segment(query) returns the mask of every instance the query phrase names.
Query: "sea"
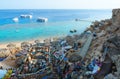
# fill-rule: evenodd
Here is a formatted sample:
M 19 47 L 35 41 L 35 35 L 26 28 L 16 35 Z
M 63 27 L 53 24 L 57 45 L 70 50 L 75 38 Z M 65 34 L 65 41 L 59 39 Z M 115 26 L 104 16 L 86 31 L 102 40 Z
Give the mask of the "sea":
M 108 9 L 101 10 L 103 9 L 98 10 L 82 9 L 12 9 L 6 10 L 8 9 L 3 9 L 1 10 L 0 11 L 0 44 L 8 43 L 18 41 L 24 41 L 40 39 L 46 38 L 59 37 L 65 36 L 69 35 L 80 34 L 87 28 L 96 20 L 102 20 L 111 18 L 112 12 L 112 10 Z M 37 22 L 38 17 L 43 17 L 48 18 L 48 22 Z M 31 15 L 33 16 L 32 19 L 27 18 L 23 18 L 19 17 L 22 15 Z M 17 17 L 19 21 L 14 23 L 13 18 Z M 74 33 L 70 33 L 70 30 L 76 30 L 78 31 Z M 75 21 L 75 19 L 80 19 L 80 21 Z

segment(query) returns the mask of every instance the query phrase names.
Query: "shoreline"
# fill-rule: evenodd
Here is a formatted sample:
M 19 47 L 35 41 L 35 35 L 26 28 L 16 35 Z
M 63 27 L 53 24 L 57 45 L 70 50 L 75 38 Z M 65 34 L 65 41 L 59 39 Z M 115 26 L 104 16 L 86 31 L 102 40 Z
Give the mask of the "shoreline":
M 43 40 L 49 39 L 53 41 L 55 40 L 53 39 L 63 38 L 67 36 L 51 36 L 53 37 L 49 36 L 51 37 L 38 38 L 27 40 L 18 41 L 10 42 L 4 42 L 0 43 L 0 49 L 7 48 L 7 45 L 11 43 L 16 45 L 16 47 L 20 47 L 22 42 L 28 42 L 32 44 L 36 43 L 35 42 L 35 40 L 39 40 L 41 43 L 45 41 Z

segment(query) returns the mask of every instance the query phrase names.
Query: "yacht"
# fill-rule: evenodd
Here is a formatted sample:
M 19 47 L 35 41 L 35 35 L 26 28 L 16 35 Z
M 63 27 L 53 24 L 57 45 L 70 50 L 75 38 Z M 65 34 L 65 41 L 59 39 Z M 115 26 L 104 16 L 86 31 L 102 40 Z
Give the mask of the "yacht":
M 40 17 L 38 17 L 37 22 L 47 22 L 48 20 L 48 18 Z
M 19 22 L 19 21 L 18 17 L 16 17 L 12 19 L 14 22 Z
M 21 18 L 27 18 L 32 19 L 32 15 L 20 15 Z

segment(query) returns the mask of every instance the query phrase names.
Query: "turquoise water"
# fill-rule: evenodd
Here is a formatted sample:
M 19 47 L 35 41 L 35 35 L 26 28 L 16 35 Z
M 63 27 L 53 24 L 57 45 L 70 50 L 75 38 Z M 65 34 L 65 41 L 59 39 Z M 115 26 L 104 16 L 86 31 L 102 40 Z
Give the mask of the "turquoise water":
M 17 41 L 26 40 L 40 38 L 44 38 L 56 36 L 56 37 L 61 36 L 65 36 L 70 34 L 69 30 L 70 31 L 72 29 L 77 29 L 77 35 L 79 32 L 79 34 L 83 32 L 89 24 L 92 24 L 89 22 L 83 22 L 77 21 L 79 22 L 73 21 L 64 21 L 66 22 L 61 22 L 49 23 L 41 24 L 37 23 L 21 24 L 14 24 L 4 25 L 3 28 L 0 29 L 0 34 L 1 32 L 0 37 L 1 39 L 5 39 L 1 41 L 4 42 L 8 41 L 6 42 L 10 41 L 8 42 L 12 41 L 10 42 Z
M 45 38 L 63 36 L 70 35 L 72 34 L 68 31 L 75 29 L 77 30 L 76 34 L 79 34 L 83 32 L 91 23 L 92 22 L 79 21 L 75 21 L 76 18 L 80 18 L 80 19 L 93 21 L 95 20 L 99 20 L 112 17 L 111 16 L 111 10 L 0 10 L 0 17 L 1 15 L 0 22 L 0 43 L 7 43 L 16 41 L 20 41 L 33 40 L 40 38 Z M 39 16 L 47 17 L 49 19 L 48 22 L 44 23 L 37 23 L 36 20 Z M 33 19 L 20 19 L 20 17 L 19 16 L 22 14 L 31 14 L 33 15 Z M 18 23 L 14 23 L 12 20 L 13 17 L 16 17 L 17 15 L 18 17 L 20 21 Z M 6 13 L 6 17 L 5 15 Z

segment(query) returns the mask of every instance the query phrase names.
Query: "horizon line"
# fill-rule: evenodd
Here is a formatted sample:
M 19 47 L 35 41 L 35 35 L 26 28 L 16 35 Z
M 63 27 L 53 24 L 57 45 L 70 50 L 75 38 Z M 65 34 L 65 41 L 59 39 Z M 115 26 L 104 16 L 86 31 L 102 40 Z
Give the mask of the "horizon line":
M 40 8 L 41 9 L 46 9 L 51 10 L 49 9 L 54 10 L 59 10 L 57 9 L 63 10 L 61 9 L 65 10 L 63 9 L 74 10 L 81 10 L 79 9 L 83 10 L 82 9 L 85 10 L 106 10 L 119 9 L 117 8 L 80 8 L 80 9 L 74 8 Z M 18 9 L 23 10 L 23 9 L 27 9 L 31 10 L 34 9 L 38 9 L 39 11 L 39 8 L 5 8 L 0 8 L 0 10 L 5 9 L 3 10 L 7 9 L 6 10 L 16 9 L 14 10 Z

